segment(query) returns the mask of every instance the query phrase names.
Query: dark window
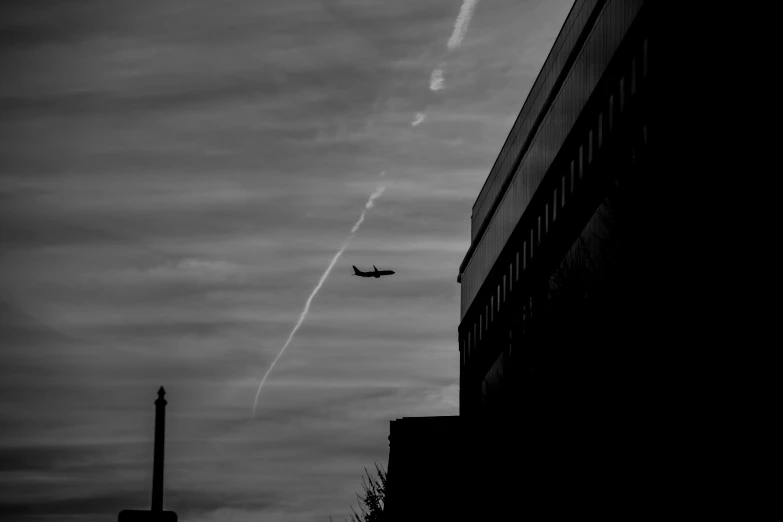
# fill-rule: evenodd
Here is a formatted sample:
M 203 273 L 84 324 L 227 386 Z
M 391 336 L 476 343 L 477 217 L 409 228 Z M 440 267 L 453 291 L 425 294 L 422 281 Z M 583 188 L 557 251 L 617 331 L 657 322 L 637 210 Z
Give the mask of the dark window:
M 555 221 L 557 216 L 558 200 L 557 188 L 555 188 L 553 192 L 553 203 L 552 207 L 553 211 L 552 215 L 552 219 L 553 223 Z
M 623 76 L 620 80 L 620 89 L 619 93 L 620 99 L 620 111 L 623 112 L 625 107 L 624 105 L 625 97 L 625 85 L 624 78 Z
M 500 291 L 501 293 L 500 285 L 498 285 L 497 288 L 497 311 L 501 310 L 500 309 Z
M 504 273 L 503 280 L 503 302 L 507 301 L 506 300 L 506 276 Z
M 599 113 L 598 122 L 598 145 L 599 149 L 602 146 L 603 130 L 603 112 Z
M 614 97 L 612 94 L 609 99 L 609 130 L 611 131 L 613 127 L 614 119 Z
M 648 42 L 646 37 L 643 43 L 642 64 L 643 71 L 642 73 L 643 77 L 646 77 L 647 73 L 647 58 Z
M 592 161 L 593 157 L 593 142 L 594 144 L 593 135 L 593 130 L 591 129 L 588 134 L 588 163 L 589 165 Z
M 543 223 L 544 225 L 544 235 L 548 233 L 549 225 L 549 207 L 548 203 L 545 204 L 544 215 Z
M 510 263 L 509 268 L 509 272 L 508 276 L 509 280 L 509 292 L 513 292 L 513 263 Z M 518 254 L 517 252 L 517 256 L 518 258 Z
M 541 232 L 541 217 L 540 214 L 537 218 L 537 227 L 535 231 L 535 240 L 537 245 L 540 244 Z
M 561 181 L 561 208 L 565 206 L 565 202 L 566 182 L 566 177 L 568 176 L 564 176 Z
M 579 179 L 581 179 L 583 175 L 584 165 L 584 146 L 580 146 L 579 149 L 579 156 L 578 175 Z
M 636 58 L 634 57 L 631 62 L 631 94 L 634 94 L 636 91 Z
M 516 276 L 515 278 L 518 282 L 519 276 L 519 252 L 517 252 L 516 255 Z M 523 262 L 524 264 L 524 260 L 523 258 Z
M 571 164 L 570 175 L 570 193 L 574 193 L 575 183 L 575 161 L 572 160 Z
M 526 247 L 527 243 L 528 242 L 523 242 L 523 271 L 526 267 L 527 249 Z
M 488 315 L 490 319 L 490 321 L 494 321 L 494 311 L 495 307 L 494 300 L 494 296 L 492 296 L 490 302 L 490 311 Z

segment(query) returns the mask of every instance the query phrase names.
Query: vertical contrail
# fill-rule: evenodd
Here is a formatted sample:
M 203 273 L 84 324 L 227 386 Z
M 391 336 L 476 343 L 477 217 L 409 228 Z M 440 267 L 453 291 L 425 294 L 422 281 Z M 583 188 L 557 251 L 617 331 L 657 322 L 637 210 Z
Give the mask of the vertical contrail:
M 365 217 L 367 211 L 374 206 L 374 201 L 382 194 L 386 187 L 380 184 L 377 189 L 372 193 L 363 210 L 358 220 L 351 230 L 351 234 L 345 241 L 333 258 L 314 289 L 307 300 L 304 308 L 297 322 L 281 350 L 272 363 L 265 374 L 260 384 L 255 397 L 253 408 L 253 417 L 255 417 L 255 413 L 261 390 L 268 376 L 290 343 L 294 336 L 306 317 L 313 299 L 324 283 L 339 258 L 346 249 L 354 235 L 358 230 Z

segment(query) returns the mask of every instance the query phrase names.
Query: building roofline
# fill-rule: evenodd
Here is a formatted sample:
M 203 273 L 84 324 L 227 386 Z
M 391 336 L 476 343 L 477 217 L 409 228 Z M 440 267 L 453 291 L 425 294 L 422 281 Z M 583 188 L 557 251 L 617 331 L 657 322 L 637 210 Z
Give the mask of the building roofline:
M 518 115 L 511 127 L 508 135 L 494 163 L 490 170 L 490 173 L 485 180 L 471 208 L 475 209 L 485 190 L 492 177 L 492 173 L 500 166 L 499 164 L 507 155 L 510 147 L 515 138 L 514 129 L 517 123 L 523 115 L 524 111 L 534 87 L 538 84 L 539 80 L 543 80 L 545 76 L 544 71 L 544 67 L 551 54 L 551 50 L 541 67 L 522 106 Z M 576 0 L 572 5 L 560 29 L 553 45 L 553 49 L 563 33 L 565 27 L 576 7 L 580 2 Z
M 580 31 L 580 35 L 571 49 L 563 67 L 560 71 L 540 111 L 535 116 L 535 120 L 528 133 L 518 155 L 503 181 L 502 185 L 477 231 L 471 239 L 471 244 L 460 265 L 457 280 L 460 284 L 465 269 L 489 225 L 513 178 L 513 173 L 516 172 L 545 116 L 558 93 L 587 37 L 606 1 L 598 0 L 594 6 L 590 16 Z M 545 79 L 549 72 L 545 74 L 544 67 L 554 51 L 554 47 L 558 44 L 558 40 L 567 36 L 573 26 L 572 14 L 576 17 L 578 13 L 575 9 L 579 2 L 580 10 L 586 4 L 577 0 L 572 7 L 555 41 L 554 45 L 533 85 Z M 500 153 L 493 166 L 493 171 L 500 161 L 505 160 L 512 142 L 519 135 L 513 131 L 518 121 L 526 119 L 531 115 L 523 114 L 526 106 L 537 98 L 538 91 L 531 100 L 532 88 L 530 92 Z M 474 211 L 490 179 L 495 181 L 492 170 L 486 180 L 473 206 Z M 567 25 L 568 32 L 564 32 Z M 496 169 L 494 175 L 498 175 Z

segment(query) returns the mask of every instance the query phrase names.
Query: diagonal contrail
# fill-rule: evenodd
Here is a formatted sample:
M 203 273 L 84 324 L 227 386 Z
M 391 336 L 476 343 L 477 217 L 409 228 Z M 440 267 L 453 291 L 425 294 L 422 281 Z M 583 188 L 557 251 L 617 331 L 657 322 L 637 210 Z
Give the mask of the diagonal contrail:
M 452 50 L 460 46 L 464 38 L 478 0 L 464 0 L 454 26 L 452 34 L 447 43 L 448 50 Z
M 448 50 L 452 51 L 459 47 L 464 39 L 475 8 L 479 0 L 463 0 L 461 7 L 453 27 L 452 33 L 447 43 Z M 444 81 L 445 63 L 441 62 L 432 70 L 430 81 L 430 90 L 437 91 L 444 88 Z
M 335 255 L 307 300 L 304 308 L 297 322 L 281 350 L 272 363 L 265 374 L 260 384 L 255 397 L 253 408 L 253 417 L 255 417 L 255 413 L 259 397 L 263 386 L 267 378 L 277 362 L 283 354 L 306 317 L 313 299 L 324 283 L 337 261 L 348 246 L 351 240 L 363 221 L 368 210 L 374 206 L 374 201 L 382 194 L 386 187 L 380 184 L 377 189 L 372 193 L 363 210 L 358 220 L 351 230 L 351 234 L 345 241 L 342 246 Z
M 359 228 L 365 217 L 366 211 L 374 206 L 374 200 L 378 198 L 382 194 L 386 187 L 383 185 L 379 185 L 375 192 L 372 193 L 359 219 L 352 229 L 350 234 L 354 234 Z
M 434 69 L 431 74 L 430 85 L 430 89 L 433 91 L 441 90 L 443 87 L 444 80 L 443 76 L 445 65 L 443 62 Z

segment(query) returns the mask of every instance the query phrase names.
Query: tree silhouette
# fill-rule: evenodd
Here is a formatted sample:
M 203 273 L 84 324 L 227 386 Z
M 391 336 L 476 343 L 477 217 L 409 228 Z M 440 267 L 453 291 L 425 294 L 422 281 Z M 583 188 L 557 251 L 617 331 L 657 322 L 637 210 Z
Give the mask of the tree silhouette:
M 367 481 L 362 476 L 362 484 L 365 494 L 362 498 L 357 492 L 360 514 L 356 513 L 352 506 L 351 522 L 380 522 L 383 518 L 383 510 L 385 502 L 385 497 L 387 477 L 386 471 L 377 463 L 374 464 L 379 478 L 372 477 L 365 467 L 365 472 L 367 476 Z
M 379 522 L 383 520 L 383 513 L 385 502 L 387 478 L 387 473 L 380 464 L 375 463 L 377 478 L 371 475 L 365 467 L 366 479 L 362 475 L 362 486 L 364 490 L 364 496 L 357 494 L 359 506 L 359 513 L 357 513 L 351 505 L 352 514 L 349 522 Z

